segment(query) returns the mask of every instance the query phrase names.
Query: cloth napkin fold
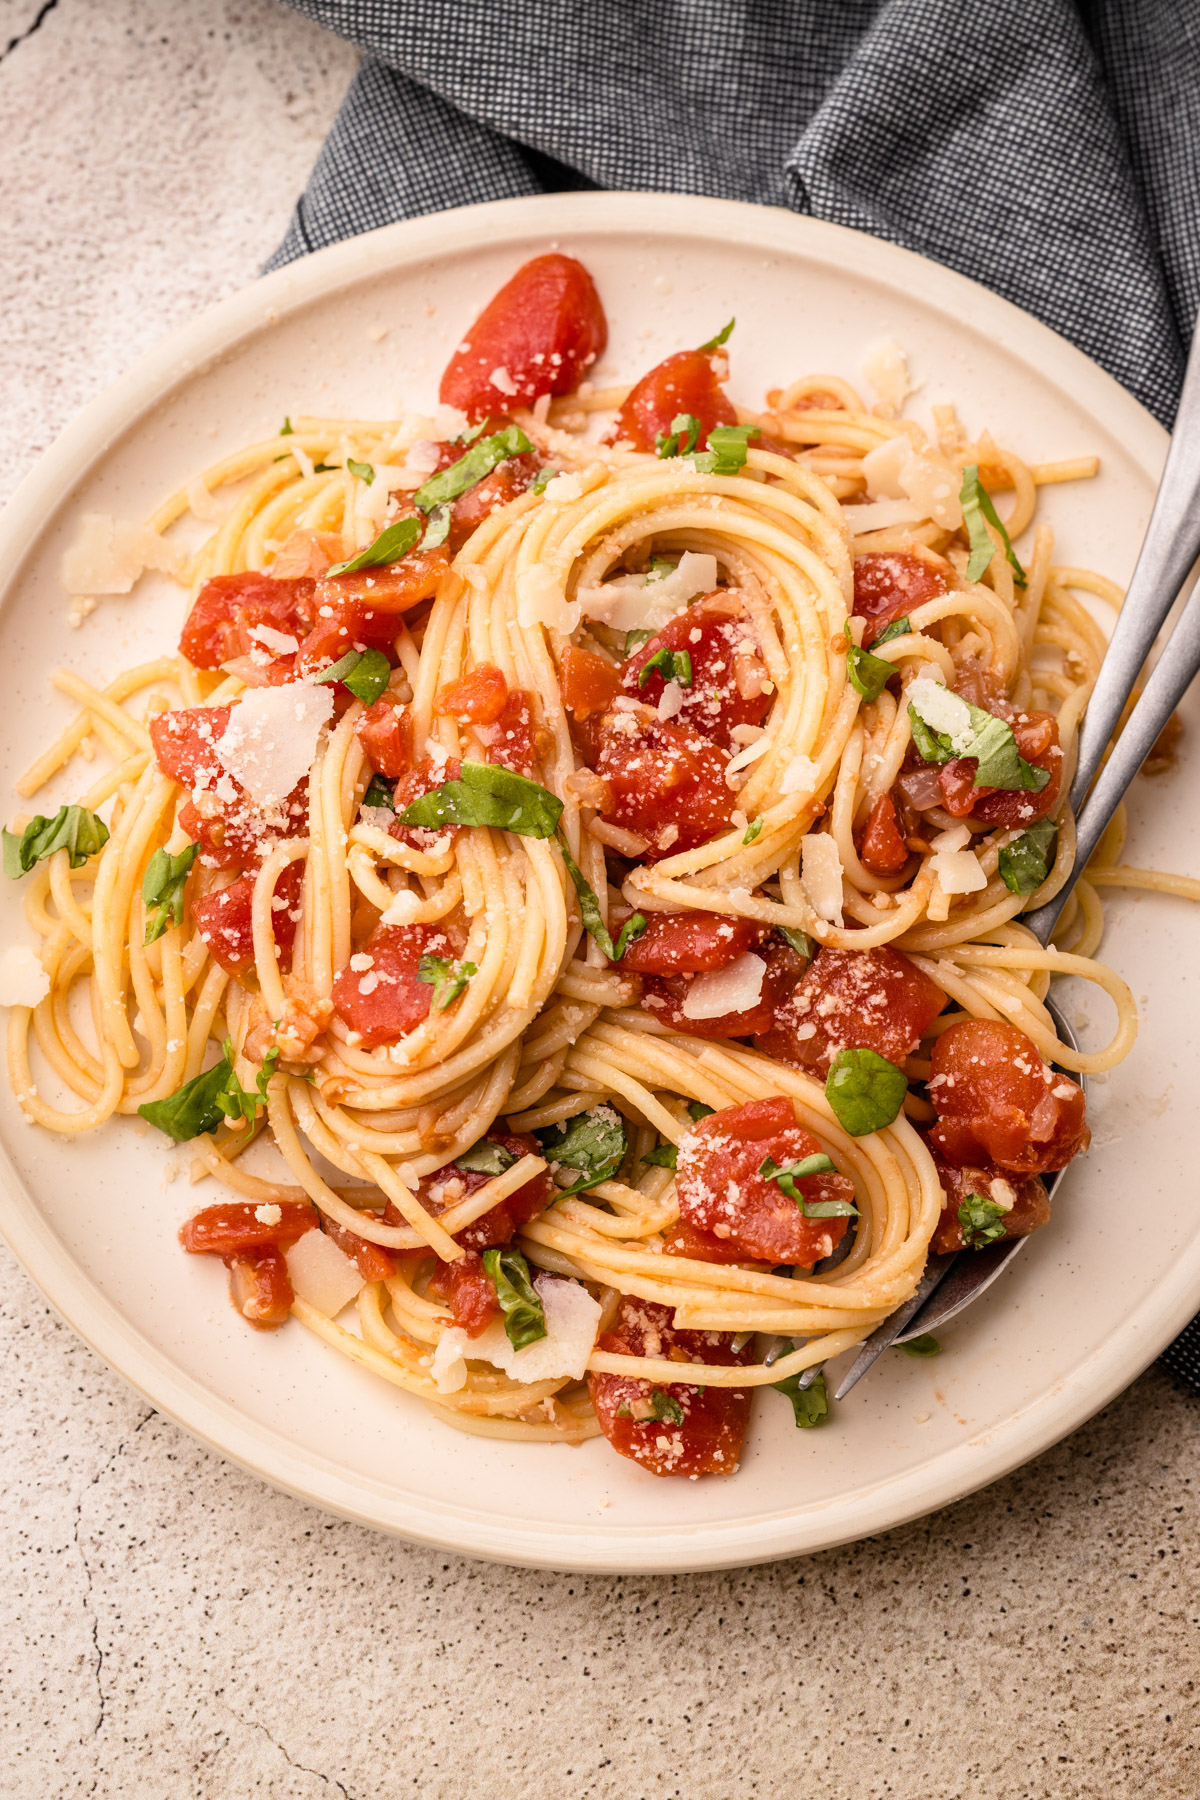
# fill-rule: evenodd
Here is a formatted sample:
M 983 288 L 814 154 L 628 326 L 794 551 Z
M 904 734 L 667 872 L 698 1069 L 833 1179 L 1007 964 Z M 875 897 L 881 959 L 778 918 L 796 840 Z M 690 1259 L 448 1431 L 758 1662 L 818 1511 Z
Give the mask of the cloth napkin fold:
M 1171 426 L 1200 295 L 1200 7 L 1195 0 L 705 0 L 288 0 L 297 9 L 366 52 L 271 266 L 393 221 L 475 202 L 586 188 L 678 191 L 777 205 L 874 234 L 925 255 L 989 286 L 1067 336 Z M 1200 1319 L 1163 1356 L 1165 1364 L 1200 1390 Z

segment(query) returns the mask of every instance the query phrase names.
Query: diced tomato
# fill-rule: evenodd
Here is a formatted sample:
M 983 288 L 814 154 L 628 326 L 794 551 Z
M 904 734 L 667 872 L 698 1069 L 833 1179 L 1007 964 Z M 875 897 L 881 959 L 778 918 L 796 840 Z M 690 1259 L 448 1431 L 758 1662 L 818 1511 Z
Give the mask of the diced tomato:
M 312 624 L 314 583 L 311 579 L 282 580 L 256 571 L 212 578 L 204 583 L 183 627 L 179 650 L 198 669 L 213 670 L 259 646 L 251 635 L 254 625 L 262 625 L 281 633 L 302 637 Z
M 479 736 L 488 748 L 488 760 L 527 777 L 534 773 L 536 758 L 533 697 L 526 689 L 515 689 L 509 695 L 495 724 L 479 728 Z
M 554 253 L 537 257 L 524 264 L 494 296 L 465 334 L 441 378 L 439 397 L 443 403 L 460 408 L 474 421 L 516 406 L 527 406 L 543 394 L 570 394 L 607 345 L 607 323 L 595 286 L 585 266 L 570 257 Z M 498 387 L 492 377 L 499 372 L 503 380 Z
M 896 618 L 908 615 L 912 610 L 947 591 L 945 578 L 938 567 L 913 554 L 889 552 L 865 554 L 855 558 L 853 613 L 870 621 L 876 630 L 864 634 L 865 643 Z
M 1045 1064 L 1031 1038 L 1007 1022 L 972 1018 L 950 1027 L 934 1044 L 928 1093 L 939 1119 L 927 1135 L 946 1161 L 962 1168 L 992 1161 L 1004 1170 L 1033 1175 L 1066 1167 L 1090 1143 L 1082 1088 Z
M 472 1338 L 479 1337 L 500 1311 L 495 1287 L 488 1275 L 478 1252 L 470 1250 L 452 1264 L 439 1262 L 429 1282 L 428 1291 L 433 1298 L 446 1301 L 456 1325 Z
M 414 765 L 414 745 L 411 713 L 389 696 L 382 696 L 358 718 L 354 729 L 372 765 L 377 772 L 391 779 L 412 772 Z
M 709 1233 L 738 1250 L 742 1259 L 807 1267 L 831 1253 L 846 1231 L 848 1216 L 808 1218 L 775 1181 L 759 1172 L 768 1156 L 782 1169 L 822 1152 L 818 1140 L 797 1123 L 793 1102 L 783 1097 L 751 1102 L 704 1117 L 683 1136 L 678 1153 L 677 1190 L 682 1220 L 697 1231 Z M 854 1204 L 854 1184 L 845 1176 L 828 1173 L 797 1179 L 796 1185 L 808 1204 L 843 1201 Z
M 295 1298 L 284 1255 L 280 1249 L 270 1246 L 225 1259 L 230 1272 L 230 1297 L 236 1311 L 256 1329 L 274 1329 L 286 1321 Z
M 871 873 L 884 877 L 897 874 L 904 868 L 909 856 L 908 848 L 898 823 L 895 803 L 890 792 L 881 796 L 872 807 L 863 830 L 858 853 L 863 864 Z
M 447 542 L 450 553 L 455 554 L 477 529 L 491 514 L 526 492 L 542 464 L 542 458 L 535 452 L 527 452 L 506 459 L 451 504 L 450 530 Z
M 589 1394 L 601 1428 L 615 1450 L 655 1475 L 692 1477 L 704 1474 L 733 1474 L 739 1462 L 750 1408 L 750 1390 L 705 1385 L 683 1381 L 661 1384 L 619 1375 L 588 1373 Z M 674 1326 L 672 1310 L 655 1302 L 623 1296 L 613 1325 L 599 1337 L 597 1348 L 610 1353 L 663 1358 L 686 1367 L 745 1365 L 753 1357 L 750 1346 L 735 1354 L 731 1334 L 685 1330 Z M 656 1393 L 675 1403 L 683 1414 L 682 1424 L 653 1416 Z
M 644 860 L 649 862 L 705 844 L 729 823 L 737 800 L 725 782 L 726 754 L 691 729 L 658 721 L 652 713 L 607 715 L 599 733 L 596 771 L 608 784 L 612 802 L 603 809 L 605 819 L 648 840 Z M 626 719 L 634 730 L 625 730 Z
M 299 529 L 291 532 L 272 562 L 270 572 L 274 579 L 305 577 L 322 578 L 333 563 L 344 558 L 343 541 L 341 532 L 327 532 Z
M 985 1199 L 1007 1201 L 1010 1209 L 1003 1214 L 1004 1238 L 1024 1237 L 1048 1222 L 1051 1215 L 1050 1201 L 1044 1184 L 1038 1175 L 1020 1176 L 1005 1172 L 993 1165 L 960 1168 L 944 1160 L 934 1143 L 928 1143 L 947 1200 L 929 1248 L 938 1255 L 964 1248 L 963 1230 L 957 1210 L 971 1194 Z
M 446 783 L 459 779 L 462 764 L 458 758 L 448 757 L 443 767 L 436 766 L 430 758 L 424 758 L 417 767 L 403 770 L 397 778 L 393 793 L 397 816 L 417 799 Z M 402 825 L 397 817 L 389 826 L 389 835 L 415 848 L 426 849 L 449 836 L 451 841 L 456 837 L 460 828 L 456 826 L 429 828 Z
M 759 942 L 764 929 L 752 921 L 696 911 L 671 913 L 655 912 L 648 914 L 645 932 L 628 945 L 621 963 L 622 972 L 651 975 L 691 974 L 722 969 Z
M 847 1047 L 870 1049 L 894 1063 L 903 1064 L 945 1005 L 946 995 L 904 955 L 885 946 L 861 951 L 821 948 L 792 994 L 777 1010 L 773 1027 L 756 1040 L 757 1047 L 780 1060 L 825 1074 L 838 1050 Z
M 217 747 L 229 723 L 230 707 L 173 710 L 153 717 L 148 728 L 159 769 L 186 788 L 203 790 L 200 806 L 190 800 L 180 810 L 179 823 L 192 839 L 200 843 L 203 863 L 208 867 L 252 869 L 262 860 L 266 839 L 293 836 L 304 830 L 307 819 L 307 775 L 268 821 L 237 782 L 224 775 Z M 214 789 L 216 781 L 231 782 L 232 798 L 221 798 Z
M 201 937 L 216 962 L 231 974 L 238 974 L 254 962 L 252 911 L 255 876 L 246 873 L 224 889 L 191 901 L 191 911 Z M 278 959 L 285 963 L 289 960 L 294 943 L 304 868 L 300 860 L 285 865 L 275 886 L 272 910 L 272 920 Z
M 215 779 L 221 772 L 215 746 L 223 735 L 229 723 L 232 708 L 224 706 L 179 709 L 154 715 L 149 722 L 149 733 L 156 761 L 161 771 L 188 789 L 196 784 L 198 770 L 210 771 Z
M 746 1263 L 757 1260 L 746 1255 L 738 1239 L 723 1239 L 710 1232 L 701 1230 L 681 1218 L 667 1232 L 663 1241 L 663 1254 L 723 1265 Z
M 385 1248 L 361 1236 L 322 1213 L 320 1217 L 320 1228 L 354 1264 L 365 1281 L 376 1282 L 391 1278 L 396 1272 L 395 1261 Z
M 621 683 L 625 692 L 657 708 L 665 685 L 661 667 L 652 670 L 640 686 L 641 671 L 660 651 L 686 652 L 691 662 L 691 683 L 682 687 L 683 705 L 675 720 L 727 749 L 732 748 L 734 727 L 760 725 L 770 708 L 773 694 L 757 638 L 738 601 L 717 592 L 693 604 L 638 648 L 621 668 Z
M 482 664 L 439 691 L 436 701 L 436 712 L 456 719 L 461 724 L 484 726 L 495 723 L 503 711 L 508 695 L 508 685 L 501 669 L 489 664 Z
M 449 553 L 443 545 L 428 549 L 414 548 L 392 564 L 378 565 L 335 577 L 327 577 L 317 583 L 314 599 L 318 617 L 323 606 L 330 605 L 337 611 L 353 603 L 377 615 L 397 615 L 434 596 L 449 567 Z
M 509 1242 L 519 1227 L 542 1212 L 555 1190 L 549 1170 L 540 1173 L 454 1235 L 456 1241 L 473 1252 Z M 479 1171 L 463 1169 L 453 1162 L 425 1177 L 420 1198 L 436 1217 L 466 1196 L 479 1190 L 495 1177 Z M 499 1145 L 519 1160 L 525 1156 L 540 1154 L 540 1145 L 532 1136 L 492 1127 L 484 1142 Z
M 560 686 L 564 705 L 578 720 L 607 711 L 621 691 L 621 671 L 605 658 L 595 653 L 568 645 L 563 651 L 560 666 Z
M 765 965 L 760 998 L 752 1007 L 707 1018 L 689 1018 L 683 1008 L 697 976 L 684 974 L 644 977 L 640 1005 L 655 1018 L 672 1029 L 688 1035 L 711 1039 L 756 1037 L 769 1030 L 773 1019 L 798 977 L 803 961 L 788 948 L 769 941 L 751 953 Z
M 939 767 L 938 778 L 944 808 L 956 817 L 973 816 L 995 827 L 1024 828 L 1047 816 L 1056 803 L 1061 787 L 1064 760 L 1056 721 L 1050 713 L 1036 712 L 1016 715 L 1011 722 L 1019 753 L 1030 763 L 1049 772 L 1051 778 L 1040 791 L 998 789 L 974 784 L 979 764 L 975 759 L 956 759 Z
M 454 960 L 457 948 L 439 926 L 420 924 L 375 927 L 359 954 L 372 957 L 368 968 L 356 969 L 346 966 L 335 977 L 332 990 L 333 1008 L 350 1030 L 359 1034 L 359 1042 L 366 1048 L 393 1043 L 420 1024 L 430 1014 L 433 986 L 419 979 L 418 970 L 422 955 L 433 954 Z
M 204 1209 L 185 1222 L 178 1234 L 185 1250 L 193 1254 L 211 1254 L 223 1257 L 245 1255 L 265 1247 L 291 1244 L 318 1224 L 316 1209 L 308 1202 L 278 1202 L 279 1219 L 274 1219 L 274 1204 L 247 1202 L 222 1203 Z M 271 1214 L 268 1218 L 259 1217 L 261 1213 Z
M 738 414 L 722 388 L 719 374 L 727 365 L 724 356 L 698 349 L 677 352 L 664 359 L 639 380 L 623 402 L 606 441 L 626 445 L 640 452 L 655 453 L 659 433 L 670 433 L 674 417 L 688 413 L 700 421 L 698 448 L 705 448 L 712 427 L 736 424 Z

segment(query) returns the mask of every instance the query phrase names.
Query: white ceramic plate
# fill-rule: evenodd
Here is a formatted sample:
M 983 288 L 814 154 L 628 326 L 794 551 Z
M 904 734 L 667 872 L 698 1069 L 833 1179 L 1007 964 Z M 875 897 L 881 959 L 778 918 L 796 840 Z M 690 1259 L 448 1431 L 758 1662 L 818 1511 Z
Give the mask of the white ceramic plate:
M 945 1354 L 929 1362 L 890 1353 L 820 1432 L 796 1432 L 786 1401 L 769 1394 L 757 1402 L 743 1467 L 732 1480 L 660 1481 L 614 1455 L 601 1439 L 578 1449 L 522 1446 L 458 1435 L 405 1396 L 341 1360 L 299 1327 L 256 1335 L 233 1315 L 220 1266 L 179 1252 L 175 1230 L 197 1201 L 183 1178 L 168 1186 L 162 1137 L 134 1120 L 73 1142 L 28 1127 L 5 1088 L 0 1103 L 4 1172 L 0 1225 L 35 1281 L 79 1333 L 151 1402 L 223 1454 L 316 1505 L 416 1540 L 504 1561 L 568 1569 L 700 1570 L 812 1551 L 896 1525 L 998 1477 L 1070 1431 L 1129 1382 L 1200 1307 L 1200 1228 L 1193 1155 L 1200 1087 L 1200 993 L 1193 918 L 1184 903 L 1149 896 L 1113 902 L 1107 948 L 1143 1006 L 1143 1034 L 1130 1061 L 1091 1092 L 1094 1150 L 1061 1187 L 1053 1222 L 982 1302 L 944 1333 Z M 522 260 L 555 244 L 581 257 L 596 277 L 613 331 L 604 371 L 631 379 L 668 351 L 706 339 L 735 312 L 732 393 L 749 403 L 806 370 L 835 370 L 858 382 L 864 347 L 886 334 L 908 347 L 923 406 L 954 397 L 971 431 L 986 425 L 1030 460 L 1099 451 L 1101 478 L 1045 496 L 1063 560 L 1128 578 L 1149 510 L 1166 436 L 1126 392 L 1060 338 L 982 288 L 888 244 L 779 211 L 678 196 L 575 194 L 482 206 L 397 226 L 318 253 L 203 314 L 89 407 L 28 478 L 0 524 L 0 661 L 11 673 L 0 729 L 6 816 L 14 809 L 12 780 L 70 712 L 46 679 L 60 661 L 101 678 L 177 641 L 179 592 L 146 581 L 128 601 L 106 602 L 79 632 L 69 630 L 57 559 L 82 507 L 140 519 L 171 489 L 223 453 L 275 429 L 286 412 L 383 418 L 432 403 L 439 371 L 479 306 Z M 1139 783 L 1133 806 L 1132 858 L 1200 874 L 1200 846 L 1183 779 Z M 4 942 L 24 935 L 19 892 L 4 883 Z

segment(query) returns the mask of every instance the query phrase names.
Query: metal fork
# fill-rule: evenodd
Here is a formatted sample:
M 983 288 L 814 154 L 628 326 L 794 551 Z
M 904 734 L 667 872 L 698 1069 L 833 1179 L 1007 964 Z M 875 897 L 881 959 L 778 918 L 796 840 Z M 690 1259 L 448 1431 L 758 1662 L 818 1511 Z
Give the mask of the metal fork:
M 1200 550 L 1200 326 L 1198 322 L 1170 447 L 1143 545 L 1080 730 L 1077 767 L 1069 799 L 1077 820 L 1077 847 L 1072 872 L 1054 899 L 1021 918 L 1045 946 L 1064 906 L 1125 793 L 1200 668 L 1200 588 L 1190 595 L 1123 731 L 1105 761 L 1106 748 L 1170 610 L 1185 587 Z M 834 1396 L 841 1400 L 887 1348 L 929 1332 L 964 1309 L 994 1282 L 1028 1240 L 1020 1237 L 982 1250 L 930 1257 L 915 1296 L 866 1338 Z M 1051 1002 L 1050 1009 L 1062 1041 L 1077 1047 L 1064 1019 Z

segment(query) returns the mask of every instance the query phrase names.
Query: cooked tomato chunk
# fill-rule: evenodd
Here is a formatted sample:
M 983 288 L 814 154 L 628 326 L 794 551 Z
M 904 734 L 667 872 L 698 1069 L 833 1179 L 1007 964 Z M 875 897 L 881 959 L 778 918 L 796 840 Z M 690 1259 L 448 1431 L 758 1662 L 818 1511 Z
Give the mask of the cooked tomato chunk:
M 937 1255 L 964 1248 L 964 1232 L 957 1210 L 972 1194 L 1005 1207 L 1002 1220 L 1004 1238 L 1024 1237 L 1049 1221 L 1051 1214 L 1050 1200 L 1043 1181 L 1036 1175 L 1016 1176 L 993 1165 L 960 1168 L 947 1162 L 933 1143 L 928 1143 L 946 1199 L 930 1248 Z
M 227 728 L 231 713 L 230 706 L 179 709 L 154 715 L 149 722 L 149 733 L 159 769 L 183 786 L 194 787 L 200 770 L 213 780 L 222 772 L 215 747 Z
M 256 650 L 266 650 L 274 656 L 278 649 L 255 635 L 255 627 L 264 627 L 271 633 L 302 638 L 312 624 L 315 583 L 310 579 L 281 580 L 255 571 L 212 578 L 204 583 L 184 625 L 180 640 L 180 652 L 198 669 L 215 670 L 228 661 Z
M 452 1263 L 439 1262 L 429 1282 L 428 1292 L 433 1298 L 446 1301 L 456 1326 L 464 1330 L 469 1337 L 478 1337 L 500 1312 L 495 1286 L 488 1275 L 478 1252 L 469 1249 L 464 1256 Z
M 418 970 L 422 956 L 432 954 L 453 960 L 458 951 L 441 927 L 429 924 L 376 926 L 363 947 L 335 977 L 332 994 L 335 1011 L 366 1049 L 394 1042 L 425 1020 L 431 1008 L 433 986 L 419 979 Z M 371 958 L 365 967 L 362 958 Z
M 322 1214 L 320 1218 L 320 1228 L 354 1264 L 365 1281 L 374 1282 L 389 1279 L 396 1273 L 395 1261 L 386 1249 Z
M 251 873 L 238 878 L 228 887 L 192 901 L 191 911 L 200 935 L 216 962 L 230 973 L 238 974 L 254 961 L 252 909 L 255 878 Z M 272 909 L 272 920 L 278 960 L 287 963 L 294 943 L 303 877 L 303 862 L 297 861 L 286 865 L 275 885 Z
M 455 1241 L 472 1251 L 478 1251 L 508 1242 L 519 1227 L 542 1212 L 554 1191 L 554 1182 L 546 1169 L 455 1234 Z M 495 1177 L 481 1171 L 461 1168 L 452 1162 L 427 1176 L 422 1185 L 422 1201 L 436 1217 L 468 1195 L 487 1185 Z M 494 1126 L 482 1142 L 500 1146 L 518 1160 L 527 1155 L 540 1155 L 539 1143 L 531 1135 L 510 1132 Z
M 944 576 L 936 566 L 913 554 L 888 552 L 865 554 L 855 558 L 853 614 L 867 619 L 875 629 L 864 633 L 865 644 L 894 619 L 908 615 L 916 607 L 947 592 Z
M 211 1254 L 224 1257 L 245 1255 L 271 1245 L 278 1246 L 292 1243 L 318 1224 L 316 1209 L 309 1203 L 285 1201 L 280 1203 L 230 1202 L 211 1206 L 194 1215 L 180 1228 L 179 1239 L 185 1250 L 193 1254 Z
M 415 758 L 411 712 L 388 696 L 382 696 L 358 718 L 354 729 L 374 769 L 382 775 L 393 779 L 413 770 Z
M 737 413 L 720 384 L 721 373 L 727 365 L 724 356 L 703 350 L 684 350 L 667 357 L 639 380 L 622 404 L 607 439 L 649 454 L 656 451 L 658 433 L 669 433 L 675 416 L 688 413 L 700 421 L 698 448 L 704 449 L 713 426 L 737 424 Z
M 742 1259 L 807 1267 L 831 1253 L 845 1233 L 849 1216 L 809 1218 L 775 1180 L 760 1172 L 768 1156 L 782 1169 L 822 1153 L 818 1139 L 798 1124 L 792 1102 L 784 1097 L 751 1102 L 704 1117 L 684 1135 L 678 1150 L 677 1189 L 682 1221 L 696 1231 L 708 1233 L 737 1251 Z M 844 1175 L 825 1173 L 795 1180 L 807 1204 L 840 1201 L 854 1204 L 854 1184 Z
M 898 822 L 895 803 L 890 793 L 884 793 L 872 807 L 863 830 L 858 852 L 863 865 L 872 873 L 884 877 L 898 874 L 907 863 L 909 852 Z
M 600 1426 L 615 1450 L 656 1475 L 692 1476 L 733 1473 L 739 1463 L 752 1398 L 748 1390 L 674 1382 L 665 1385 L 623 1376 L 589 1372 L 588 1389 Z M 598 1338 L 597 1349 L 611 1353 L 662 1358 L 687 1366 L 747 1364 L 753 1356 L 750 1346 L 735 1354 L 731 1334 L 683 1330 L 674 1326 L 672 1310 L 655 1302 L 623 1296 L 613 1325 Z M 676 1409 L 683 1414 L 682 1423 L 675 1423 Z
M 894 1063 L 903 1064 L 945 1005 L 945 994 L 904 955 L 885 946 L 862 951 L 821 948 L 791 996 L 777 1011 L 773 1027 L 756 1041 L 766 1054 L 825 1075 L 837 1051 L 845 1047 L 869 1048 Z
M 649 711 L 644 715 L 630 712 L 607 715 L 600 730 L 596 771 L 608 784 L 611 800 L 602 813 L 607 820 L 646 839 L 645 862 L 682 852 L 707 842 L 729 824 L 736 801 L 724 778 L 727 756 L 693 730 L 657 720 Z
M 950 1027 L 934 1044 L 928 1093 L 939 1119 L 928 1135 L 946 1161 L 962 1168 L 992 1162 L 1007 1171 L 1031 1175 L 1066 1167 L 1090 1143 L 1082 1088 L 1047 1065 L 1029 1037 L 1007 1022 L 972 1018 Z
M 763 929 L 753 921 L 702 912 L 654 913 L 647 915 L 646 931 L 628 946 L 621 963 L 621 971 L 645 975 L 665 975 L 720 970 L 759 942 Z
M 458 779 L 461 771 L 459 758 L 447 757 L 443 766 L 426 757 L 417 767 L 404 769 L 398 775 L 392 792 L 397 816 L 417 799 L 446 783 Z M 402 825 L 397 817 L 388 827 L 390 835 L 419 849 L 430 850 L 433 846 L 455 838 L 460 828 L 454 825 L 431 828 Z
M 586 371 L 603 352 L 607 342 L 607 323 L 593 280 L 581 262 L 553 252 L 530 260 L 498 291 L 465 334 L 440 380 L 440 401 L 459 408 L 475 421 L 516 406 L 527 406 L 543 394 L 561 395 L 573 392 Z
M 434 596 L 449 567 L 449 553 L 444 545 L 431 548 L 414 548 L 392 564 L 375 566 L 318 581 L 313 601 L 319 616 L 325 616 L 321 610 L 328 605 L 338 612 L 354 604 L 382 620 L 392 615 L 392 636 L 398 622 L 394 615 L 406 612 Z M 375 628 L 381 631 L 386 627 L 380 622 Z
M 1030 763 L 1049 772 L 1051 778 L 1040 791 L 1000 789 L 976 785 L 977 760 L 961 758 L 942 765 L 937 772 L 943 807 L 957 818 L 972 815 L 995 827 L 1024 828 L 1047 816 L 1056 803 L 1060 791 L 1064 758 L 1056 721 L 1051 714 L 1037 711 L 1013 716 L 1011 724 L 1019 753 Z
M 562 653 L 560 669 L 560 686 L 564 705 L 578 720 L 608 711 L 621 689 L 621 671 L 605 658 L 595 653 L 568 645 Z
M 542 458 L 535 452 L 526 452 L 506 459 L 480 481 L 476 483 L 451 504 L 450 530 L 447 542 L 451 554 L 455 554 L 489 516 L 526 492 L 542 464 Z M 462 448 L 457 446 L 455 460 L 462 454 Z
M 208 867 L 256 869 L 271 841 L 301 833 L 307 821 L 307 775 L 282 805 L 264 815 L 237 782 L 224 773 L 217 747 L 230 721 L 230 707 L 198 707 L 161 713 L 150 721 L 149 731 L 156 760 L 161 771 L 192 791 L 193 798 L 180 809 L 179 824 L 201 847 L 201 859 Z
M 803 969 L 803 959 L 776 940 L 769 941 L 743 955 L 764 965 L 758 997 L 749 1004 L 713 1014 L 709 1008 L 720 1001 L 710 991 L 703 996 L 708 1005 L 699 1007 L 696 983 L 703 978 L 693 975 L 644 976 L 640 1005 L 660 1022 L 683 1034 L 711 1039 L 758 1037 L 768 1030 Z M 753 971 L 750 961 L 745 965 L 752 979 Z
M 230 1273 L 230 1297 L 236 1311 L 257 1329 L 273 1329 L 287 1321 L 294 1298 L 294 1294 L 284 1255 L 279 1248 L 269 1246 L 225 1259 Z
M 659 664 L 642 679 L 644 667 L 664 650 L 688 655 L 691 667 L 690 684 L 680 683 L 683 703 L 675 721 L 728 750 L 734 745 L 734 727 L 760 725 L 770 708 L 773 693 L 757 638 L 738 600 L 728 595 L 716 593 L 693 604 L 638 648 L 621 669 L 621 684 L 625 692 L 657 708 L 666 683 Z
M 479 727 L 479 736 L 488 749 L 488 760 L 527 777 L 535 773 L 536 755 L 533 696 L 526 690 L 517 688 L 509 694 L 498 719 L 492 724 Z
M 508 697 L 508 685 L 502 670 L 490 664 L 482 664 L 440 690 L 436 702 L 436 711 L 466 725 L 484 726 L 494 724 L 502 714 Z

